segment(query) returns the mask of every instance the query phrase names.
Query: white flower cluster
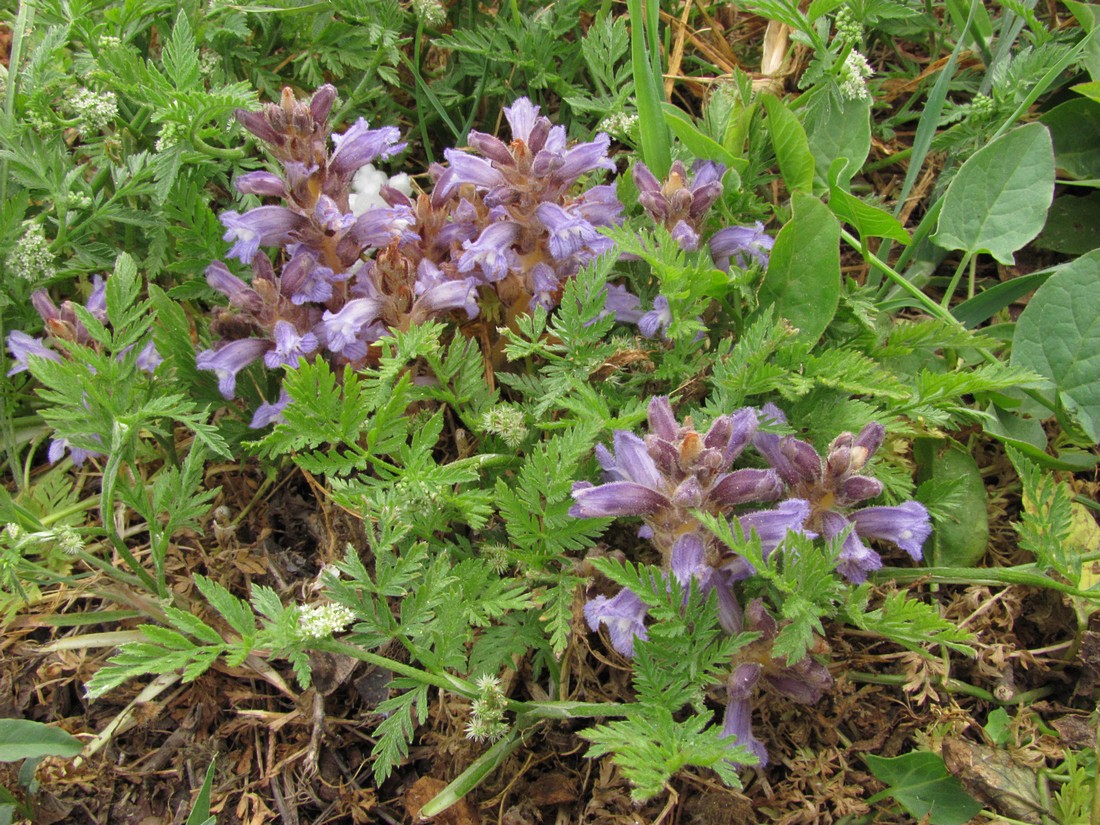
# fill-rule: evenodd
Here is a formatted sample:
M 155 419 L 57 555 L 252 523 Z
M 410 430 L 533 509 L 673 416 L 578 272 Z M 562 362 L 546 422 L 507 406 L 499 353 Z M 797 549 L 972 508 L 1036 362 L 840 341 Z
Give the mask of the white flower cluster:
M 525 417 L 522 411 L 507 404 L 500 404 L 482 415 L 481 426 L 484 431 L 499 436 L 510 448 L 514 449 L 519 446 L 528 434 L 528 429 L 525 423 Z
M 481 695 L 471 703 L 471 717 L 466 727 L 466 736 L 476 741 L 496 741 L 508 731 L 508 725 L 503 718 L 507 700 L 498 677 L 486 674 L 478 678 L 474 683 Z
M 412 0 L 412 7 L 417 18 L 426 26 L 438 27 L 446 21 L 447 12 L 445 6 L 438 0 Z
M 170 149 L 181 141 L 187 135 L 187 130 L 180 124 L 170 121 L 162 122 L 160 133 L 155 145 L 156 152 L 163 152 Z
M 349 205 L 353 214 L 359 216 L 369 209 L 389 206 L 379 195 L 383 186 L 388 186 L 408 196 L 412 195 L 411 179 L 408 174 L 402 173 L 389 177 L 370 163 L 358 169 L 353 178 L 349 198 Z
M 333 603 L 324 604 L 310 604 L 299 607 L 299 636 L 305 640 L 315 640 L 325 638 L 342 631 L 356 619 L 355 614 L 344 605 Z
M 603 118 L 598 125 L 598 131 L 603 131 L 619 139 L 631 137 L 636 129 L 638 122 L 638 115 L 622 112 L 616 112 Z
M 29 221 L 24 224 L 24 233 L 9 253 L 5 261 L 8 270 L 17 277 L 33 283 L 49 279 L 56 274 L 53 255 L 50 251 L 44 228 L 40 223 Z
M 851 50 L 841 69 L 839 78 L 840 90 L 843 96 L 850 100 L 858 100 L 869 99 L 870 95 L 866 86 L 866 82 L 874 73 L 865 56 L 856 50 Z
M 111 91 L 95 92 L 86 88 L 79 88 L 68 97 L 68 106 L 77 120 L 76 128 L 82 136 L 86 136 L 97 134 L 114 120 L 118 113 L 117 96 Z
M 65 525 L 60 527 L 53 531 L 55 540 L 59 548 L 67 555 L 74 556 L 84 550 L 85 546 L 83 538 L 75 529 L 70 526 Z

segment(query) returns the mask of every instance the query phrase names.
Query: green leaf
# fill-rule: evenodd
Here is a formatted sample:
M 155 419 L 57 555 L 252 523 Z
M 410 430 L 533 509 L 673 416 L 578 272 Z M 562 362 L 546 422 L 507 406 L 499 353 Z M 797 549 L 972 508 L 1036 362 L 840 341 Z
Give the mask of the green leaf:
M 1078 93 L 1095 102 L 1100 103 L 1100 81 L 1090 81 L 1092 82 L 1083 83 L 1075 85 L 1069 88 Z
M 841 188 L 847 189 L 851 175 L 861 169 L 870 150 L 871 140 L 870 117 L 870 100 L 846 101 L 839 104 L 823 91 L 810 93 L 803 124 L 807 134 L 810 150 L 815 158 L 815 184 L 822 192 L 829 187 L 825 177 L 836 159 L 845 158 L 849 161 L 847 176 L 838 182 Z
M 748 160 L 736 156 L 719 143 L 698 129 L 688 116 L 672 104 L 664 104 L 663 110 L 666 123 L 676 137 L 698 158 L 718 161 L 740 174 L 748 167 Z
M 869 767 L 874 776 L 890 787 L 867 801 L 872 803 L 887 796 L 894 798 L 909 814 L 918 819 L 926 818 L 929 825 L 962 825 L 982 810 L 982 805 L 966 793 L 958 779 L 949 775 L 942 758 L 934 753 L 916 751 L 894 758 L 883 758 L 868 754 L 866 758 Z
M 1039 288 L 1018 320 L 1014 336 L 1011 363 L 1033 370 L 1047 378 L 1054 384 L 1060 402 L 1093 442 L 1100 441 L 1100 299 L 1100 249 L 1074 261 Z
M 171 37 L 165 46 L 162 60 L 166 73 L 176 88 L 182 90 L 193 88 L 201 83 L 201 71 L 199 63 L 199 56 L 192 30 L 185 11 L 181 9 L 176 17 Z
M 984 482 L 975 461 L 971 455 L 950 442 L 941 450 L 933 439 L 920 439 L 914 449 L 923 475 L 934 482 L 954 482 L 951 508 L 934 521 L 933 542 L 931 563 L 936 566 L 974 566 L 986 552 L 989 537 L 988 504 Z
M 972 329 L 992 317 L 999 311 L 1036 289 L 1054 274 L 1054 269 L 1029 274 L 998 283 L 953 308 L 952 313 L 966 328 Z
M 60 728 L 29 720 L 17 719 L 0 719 L 0 761 L 9 762 L 48 756 L 71 757 L 78 755 L 84 747 L 79 740 Z
M 998 262 L 1009 265 L 1014 263 L 1014 252 L 1036 237 L 1043 227 L 1053 195 L 1054 177 L 1054 158 L 1050 135 L 1042 124 L 1032 123 L 1009 132 L 981 149 L 965 162 L 948 187 L 933 242 L 942 248 L 970 253 L 989 252 Z
M 812 192 L 815 168 L 814 157 L 810 150 L 808 139 L 802 124 L 783 102 L 771 95 L 763 95 L 763 103 L 768 116 L 768 130 L 776 153 L 776 157 L 787 189 L 792 192 L 797 191 Z
M 191 812 L 186 821 L 185 825 L 209 825 L 216 822 L 216 818 L 210 816 L 210 798 L 216 763 L 216 754 L 208 767 L 203 784 L 200 789 Z
M 1057 168 L 1073 179 L 1080 180 L 1100 178 L 1100 103 L 1087 99 L 1077 98 L 1066 102 L 1045 113 L 1039 121 L 1049 129 L 1053 144 Z
M 799 330 L 798 338 L 809 343 L 815 342 L 830 323 L 838 306 L 841 286 L 839 245 L 840 231 L 839 224 L 824 204 L 810 195 L 795 193 L 792 199 L 793 217 L 778 234 L 760 291 L 761 307 L 774 306 L 776 315 L 786 319 Z
M 1068 194 L 1056 197 L 1051 205 L 1044 230 L 1035 241 L 1034 245 L 1039 248 L 1075 256 L 1084 254 L 1100 246 L 1100 191 L 1094 191 L 1083 196 Z M 1100 143 L 1100 134 L 1096 138 Z M 1014 283 L 1017 279 L 1005 283 Z
M 838 182 L 848 164 L 847 159 L 839 158 L 833 162 L 829 172 L 829 207 L 837 217 L 854 227 L 862 240 L 871 237 L 889 238 L 905 245 L 909 244 L 911 240 L 910 235 L 896 218 L 881 208 L 874 206 L 851 194 L 841 187 Z

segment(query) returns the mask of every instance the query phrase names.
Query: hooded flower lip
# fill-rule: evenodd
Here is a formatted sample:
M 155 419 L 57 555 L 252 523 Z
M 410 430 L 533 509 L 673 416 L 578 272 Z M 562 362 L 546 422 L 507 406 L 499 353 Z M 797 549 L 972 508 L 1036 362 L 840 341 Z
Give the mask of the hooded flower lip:
M 234 398 L 237 374 L 242 370 L 265 354 L 272 346 L 272 342 L 266 339 L 248 338 L 230 342 L 219 349 L 200 352 L 196 358 L 197 369 L 213 371 L 217 377 L 219 390 L 226 399 Z
M 386 159 L 403 150 L 407 144 L 400 142 L 400 131 L 395 127 L 384 127 L 376 129 L 370 129 L 366 120 L 360 117 L 353 126 L 341 134 L 332 134 L 332 140 L 336 147 L 330 158 L 330 170 L 338 176 L 349 176 L 361 167 L 379 158 Z
M 591 630 L 597 633 L 601 625 L 607 625 L 612 646 L 616 651 L 628 658 L 633 657 L 635 639 L 647 640 L 648 636 L 644 621 L 649 609 L 634 592 L 625 588 L 610 599 L 604 596 L 598 596 L 586 603 L 584 610 L 586 620 Z
M 281 389 L 278 399 L 274 402 L 265 402 L 257 408 L 249 425 L 250 429 L 260 429 L 272 423 L 286 423 L 283 414 L 285 409 L 289 404 L 291 399 L 285 389 Z
M 284 320 L 277 321 L 274 328 L 275 344 L 274 348 L 265 353 L 264 358 L 265 365 L 269 368 L 274 369 L 283 366 L 294 368 L 298 366 L 301 360 L 316 350 L 319 344 L 317 337 L 311 331 L 301 334 L 293 324 Z
M 576 254 L 586 247 L 595 250 L 601 247 L 607 239 L 599 233 L 593 225 L 586 220 L 572 215 L 560 206 L 552 203 L 541 203 L 536 207 L 535 214 L 549 232 L 549 247 L 552 257 L 556 260 L 564 260 Z
M 225 257 L 236 257 L 244 263 L 250 263 L 261 246 L 280 244 L 290 241 L 295 233 L 306 226 L 306 219 L 284 207 L 274 206 L 261 206 L 242 214 L 232 210 L 227 211 L 220 216 L 221 221 L 227 230 L 222 240 L 235 242 Z
M 465 250 L 459 258 L 457 264 L 457 271 L 464 274 L 479 269 L 486 282 L 493 283 L 504 279 L 515 262 L 516 254 L 510 246 L 518 239 L 521 227 L 512 221 L 499 221 L 486 227 L 476 241 L 466 241 L 463 245 Z
M 728 227 L 715 233 L 708 242 L 712 257 L 719 268 L 728 272 L 731 262 L 740 268 L 745 268 L 755 262 L 766 268 L 769 262 L 769 254 L 775 243 L 775 239 L 765 233 L 763 223 L 758 221 L 752 226 L 740 226 Z
M 12 355 L 14 362 L 6 375 L 10 376 L 29 370 L 28 357 L 32 356 L 60 362 L 62 357 L 56 352 L 46 347 L 41 339 L 29 335 L 21 331 L 13 330 L 9 335 L 7 340 L 8 348 Z
M 210 287 L 223 294 L 229 299 L 230 304 L 248 312 L 256 313 L 262 310 L 264 303 L 260 295 L 249 285 L 239 278 L 233 275 L 225 264 L 219 260 L 207 267 L 205 273 L 207 282 Z
M 340 353 L 356 342 L 363 343 L 365 333 L 377 318 L 381 310 L 381 302 L 370 298 L 357 298 L 350 301 L 337 313 L 325 311 L 321 326 L 327 346 L 333 353 Z
M 242 194 L 253 194 L 264 196 L 283 198 L 287 196 L 286 184 L 281 178 L 269 172 L 263 171 L 254 171 L 237 177 L 234 181 L 235 188 Z

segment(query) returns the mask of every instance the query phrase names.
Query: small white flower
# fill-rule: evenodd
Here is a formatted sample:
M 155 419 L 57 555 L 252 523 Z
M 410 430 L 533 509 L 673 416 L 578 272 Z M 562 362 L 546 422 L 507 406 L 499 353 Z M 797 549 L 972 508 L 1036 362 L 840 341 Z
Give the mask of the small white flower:
M 598 131 L 602 131 L 619 138 L 630 137 L 636 127 L 638 122 L 638 118 L 636 114 L 628 114 L 624 112 L 617 112 L 604 117 L 597 127 Z
M 86 88 L 78 88 L 68 99 L 69 108 L 77 119 L 76 128 L 82 136 L 87 136 L 97 134 L 114 120 L 118 113 L 117 96 L 111 91 L 95 92 Z
M 54 256 L 50 251 L 44 228 L 40 223 L 28 221 L 24 225 L 24 234 L 16 243 L 6 259 L 6 265 L 12 273 L 22 279 L 33 283 L 49 279 L 55 275 Z
M 528 429 L 525 423 L 525 416 L 522 411 L 506 404 L 500 404 L 487 412 L 482 416 L 481 426 L 484 431 L 499 436 L 513 450 L 521 444 L 528 434 Z
M 841 93 L 850 100 L 856 100 L 869 99 L 870 96 L 865 83 L 874 73 L 865 56 L 856 50 L 851 50 L 840 71 L 839 80 Z
M 75 556 L 80 552 L 84 550 L 85 545 L 82 536 L 73 528 L 69 526 L 63 526 L 54 531 L 54 537 L 60 549 L 67 555 Z
M 325 638 L 342 631 L 356 619 L 355 613 L 344 605 L 333 603 L 304 605 L 299 608 L 299 633 L 301 638 L 307 640 L 313 640 Z
M 431 26 L 438 26 L 446 21 L 446 8 L 437 0 L 412 0 L 412 4 L 414 12 L 417 17 L 424 25 Z
M 358 169 L 353 177 L 349 197 L 349 206 L 353 214 L 358 216 L 370 209 L 380 207 L 384 208 L 390 206 L 383 199 L 380 193 L 383 186 L 388 186 L 408 196 L 412 194 L 411 180 L 408 174 L 402 173 L 389 177 L 369 163 Z M 407 224 L 399 229 L 406 229 Z

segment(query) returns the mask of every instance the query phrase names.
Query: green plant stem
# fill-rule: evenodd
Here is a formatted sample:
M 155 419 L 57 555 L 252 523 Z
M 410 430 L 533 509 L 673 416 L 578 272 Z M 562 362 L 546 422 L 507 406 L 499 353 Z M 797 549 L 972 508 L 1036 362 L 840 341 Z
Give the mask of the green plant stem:
M 522 732 L 514 728 L 506 736 L 495 743 L 447 786 L 420 809 L 419 819 L 432 818 L 460 800 L 473 790 L 513 752 L 523 741 Z
M 1054 688 L 1049 686 L 1028 691 L 1006 700 L 997 699 L 991 692 L 954 678 L 938 678 L 933 680 L 933 685 L 949 692 L 971 696 L 993 704 L 1005 706 L 1030 704 L 1054 692 Z M 910 680 L 905 674 L 876 674 L 853 671 L 846 671 L 845 676 L 856 683 L 902 686 Z
M 960 261 L 950 281 L 940 304 L 946 311 L 950 305 L 951 300 L 964 272 L 974 259 L 973 253 L 967 252 Z
M 870 574 L 870 578 L 876 581 L 890 581 L 902 583 L 924 580 L 945 584 L 1013 585 L 1031 586 L 1051 589 L 1065 594 L 1100 602 L 1100 591 L 1086 591 L 1056 580 L 1034 570 L 1033 566 L 1019 567 L 1004 568 L 931 567 L 919 568 L 899 568 L 885 567 Z
M 399 662 L 348 643 L 334 639 L 319 639 L 309 643 L 312 649 L 351 657 L 429 685 L 473 699 L 480 695 L 480 691 L 470 681 L 445 673 L 437 674 Z M 509 711 L 516 713 L 519 721 L 545 719 L 565 720 L 579 718 L 620 717 L 627 715 L 626 706 L 617 703 L 555 702 L 530 702 L 509 700 L 507 706 Z
M 478 697 L 481 692 L 469 681 L 447 674 L 436 674 L 394 660 L 351 644 L 334 639 L 327 638 L 311 641 L 309 647 L 315 650 L 347 656 L 376 666 L 429 685 L 453 692 L 471 699 Z

